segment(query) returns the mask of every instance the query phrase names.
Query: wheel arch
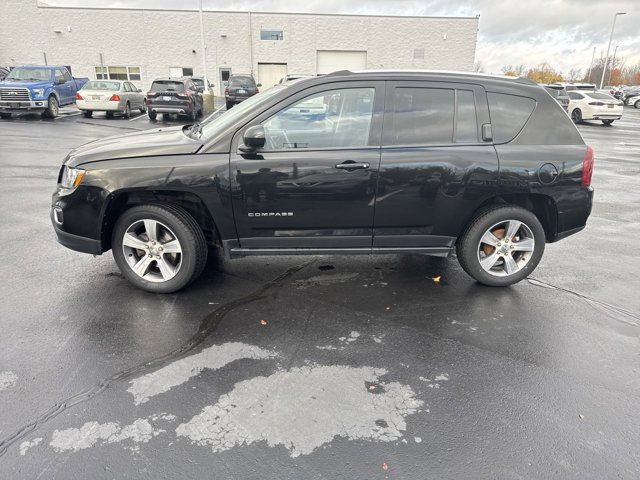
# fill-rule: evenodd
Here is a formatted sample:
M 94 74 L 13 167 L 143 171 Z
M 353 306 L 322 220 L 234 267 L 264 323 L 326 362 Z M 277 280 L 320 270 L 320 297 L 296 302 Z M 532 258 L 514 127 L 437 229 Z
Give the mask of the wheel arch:
M 212 215 L 203 200 L 197 195 L 191 192 L 171 190 L 134 190 L 120 191 L 113 193 L 106 206 L 104 211 L 100 237 L 103 251 L 111 249 L 111 239 L 114 227 L 119 217 L 127 210 L 138 205 L 149 204 L 161 205 L 166 204 L 180 207 L 190 214 L 203 231 L 207 244 L 211 246 L 221 245 L 221 235 Z
M 552 241 L 557 232 L 558 216 L 558 212 L 556 203 L 552 197 L 544 194 L 506 194 L 496 196 L 489 199 L 482 203 L 470 216 L 466 221 L 458 235 L 459 238 L 468 225 L 481 211 L 494 206 L 507 205 L 513 205 L 521 207 L 534 213 L 542 225 L 545 232 L 545 237 L 548 242 Z

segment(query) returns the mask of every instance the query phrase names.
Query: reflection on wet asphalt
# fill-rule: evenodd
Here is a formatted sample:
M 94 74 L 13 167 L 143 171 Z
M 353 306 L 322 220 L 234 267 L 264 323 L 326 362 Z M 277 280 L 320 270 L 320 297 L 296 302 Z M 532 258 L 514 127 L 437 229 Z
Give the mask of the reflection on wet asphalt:
M 199 478 L 213 475 L 223 478 L 527 478 L 635 478 L 640 467 L 638 426 L 640 287 L 636 241 L 639 235 L 640 111 L 626 108 L 623 120 L 610 126 L 584 125 L 579 128 L 596 152 L 594 211 L 586 231 L 549 246 L 533 278 L 505 290 L 479 286 L 463 273 L 454 259 L 393 255 L 378 257 L 274 257 L 215 262 L 197 283 L 180 294 L 158 296 L 132 289 L 118 272 L 110 255 L 94 258 L 69 251 L 55 244 L 48 217 L 49 201 L 61 159 L 75 145 L 129 129 L 155 128 L 147 119 L 124 121 L 66 115 L 55 121 L 27 119 L 2 123 L 0 161 L 2 201 L 0 240 L 6 251 L 0 327 L 0 478 Z M 32 142 L 34 131 L 42 141 Z

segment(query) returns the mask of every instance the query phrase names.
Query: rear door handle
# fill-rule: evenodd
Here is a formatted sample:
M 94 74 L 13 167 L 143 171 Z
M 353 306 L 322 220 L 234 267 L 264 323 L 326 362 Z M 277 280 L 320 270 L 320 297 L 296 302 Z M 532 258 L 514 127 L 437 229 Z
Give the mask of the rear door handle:
M 371 166 L 370 165 L 369 163 L 359 163 L 351 161 L 347 161 L 345 162 L 340 164 L 336 164 L 335 167 L 337 169 L 350 170 L 363 169 L 367 169 Z

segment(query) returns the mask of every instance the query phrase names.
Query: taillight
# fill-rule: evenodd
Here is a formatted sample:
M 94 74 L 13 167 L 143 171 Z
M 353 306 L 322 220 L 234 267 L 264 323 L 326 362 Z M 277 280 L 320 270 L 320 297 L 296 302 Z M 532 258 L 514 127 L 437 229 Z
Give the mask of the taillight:
M 594 153 L 593 149 L 588 145 L 583 161 L 582 170 L 582 179 L 581 183 L 583 187 L 587 187 L 591 185 L 594 161 Z
M 589 105 L 597 106 L 601 106 L 606 105 L 602 102 L 589 102 Z
M 227 88 L 225 88 L 224 92 L 226 96 L 229 92 L 229 89 Z
M 75 94 L 77 95 L 75 96 L 76 100 L 83 100 L 83 98 L 80 94 L 79 92 Z
M 109 101 L 119 101 L 121 100 L 119 96 L 120 95 L 114 94 L 110 97 Z
M 147 97 L 151 97 L 152 98 L 156 96 L 156 92 L 150 91 L 148 92 L 147 93 Z
M 259 88 L 256 88 L 256 94 L 260 93 L 260 92 Z

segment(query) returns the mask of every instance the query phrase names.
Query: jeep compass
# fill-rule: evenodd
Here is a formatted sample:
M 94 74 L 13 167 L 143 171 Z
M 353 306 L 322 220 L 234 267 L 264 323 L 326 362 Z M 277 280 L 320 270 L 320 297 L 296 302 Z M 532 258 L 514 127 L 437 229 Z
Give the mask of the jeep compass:
M 342 71 L 273 88 L 251 97 L 225 113 L 203 123 L 138 132 L 95 141 L 71 151 L 63 163 L 52 203 L 51 218 L 59 242 L 74 250 L 98 255 L 110 250 L 123 274 L 133 285 L 152 292 L 174 292 L 191 283 L 202 271 L 213 246 L 229 258 L 253 255 L 390 254 L 407 253 L 457 257 L 463 269 L 483 285 L 508 286 L 527 277 L 539 263 L 546 245 L 584 229 L 592 204 L 593 153 L 561 106 L 540 86 L 522 78 L 424 71 Z

